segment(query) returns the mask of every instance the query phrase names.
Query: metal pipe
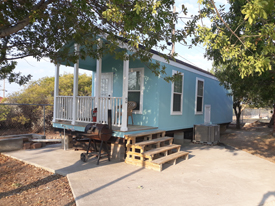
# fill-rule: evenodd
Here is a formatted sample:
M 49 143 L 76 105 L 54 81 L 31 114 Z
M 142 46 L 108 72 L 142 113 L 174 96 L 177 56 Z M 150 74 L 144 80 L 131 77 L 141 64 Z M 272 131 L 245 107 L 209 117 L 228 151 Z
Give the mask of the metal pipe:
M 44 137 L 45 135 L 45 105 L 43 105 L 43 109 L 44 119 Z
M 108 109 L 108 125 L 110 130 L 112 130 L 112 110 L 110 109 Z

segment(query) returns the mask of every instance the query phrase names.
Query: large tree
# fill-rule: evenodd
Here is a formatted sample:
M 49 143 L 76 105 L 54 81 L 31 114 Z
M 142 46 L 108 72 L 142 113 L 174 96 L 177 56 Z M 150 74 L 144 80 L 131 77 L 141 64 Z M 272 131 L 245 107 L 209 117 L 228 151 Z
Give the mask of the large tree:
M 274 0 L 257 0 L 253 1 L 239 0 L 229 0 L 226 10 L 224 5 L 218 7 L 214 0 L 202 0 L 198 1 L 203 5 L 199 15 L 195 16 L 193 20 L 188 22 L 189 32 L 191 34 L 195 34 L 194 42 L 201 42 L 207 47 L 205 56 L 214 61 L 214 65 L 217 66 L 221 64 L 228 64 L 228 62 L 238 67 L 241 77 L 252 75 L 259 75 L 268 70 L 274 71 L 275 43 L 274 45 L 275 35 L 274 28 L 275 30 L 275 13 Z M 211 20 L 211 27 L 209 28 L 201 23 L 205 22 L 204 19 Z
M 252 104 L 256 106 L 271 105 L 275 99 L 274 92 L 275 86 L 274 81 L 275 73 L 274 68 L 275 46 L 274 42 L 275 36 L 275 9 L 273 0 L 259 0 L 255 1 L 237 0 L 229 0 L 227 6 L 218 6 L 214 0 L 199 0 L 200 4 L 203 6 L 198 15 L 188 22 L 189 34 L 194 34 L 193 43 L 203 43 L 206 47 L 205 56 L 209 59 L 213 60 L 215 75 L 226 88 L 231 90 L 231 94 L 234 98 L 234 102 L 233 106 L 237 120 L 237 127 L 240 127 L 240 117 L 242 109 L 242 103 Z M 207 27 L 204 23 L 208 22 L 205 20 L 211 21 L 211 27 Z
M 275 76 L 275 73 L 268 71 L 263 72 L 261 75 L 249 76 L 245 76 L 241 78 L 239 68 L 233 64 L 228 65 L 222 65 L 213 68 L 213 72 L 218 79 L 221 83 L 220 84 L 224 86 L 229 91 L 229 95 L 233 95 L 233 106 L 234 112 L 236 116 L 236 126 L 239 130 L 240 126 L 240 119 L 243 108 L 244 109 L 243 105 L 249 105 L 255 107 L 271 107 L 274 100 L 274 96 L 275 84 L 274 80 Z
M 53 62 L 68 61 L 75 62 L 77 58 L 89 56 L 97 58 L 104 53 L 115 53 L 116 57 L 121 59 L 132 58 L 138 58 L 144 62 L 149 62 L 148 66 L 157 74 L 165 72 L 163 68 L 159 69 L 159 64 L 150 64 L 151 55 L 150 49 L 154 48 L 161 51 L 168 47 L 165 43 L 178 41 L 183 39 L 184 35 L 184 31 L 177 31 L 172 35 L 173 24 L 177 19 L 177 13 L 172 13 L 172 7 L 175 0 L 114 0 L 110 1 L 102 0 L 15 0 L 11 1 L 0 1 L 0 64 L 1 68 L 0 75 L 0 79 L 7 78 L 11 82 L 15 82 L 22 84 L 28 81 L 31 76 L 23 76 L 19 73 L 15 73 L 16 59 L 31 56 L 39 60 L 43 57 L 50 57 Z M 79 56 L 70 50 L 63 47 L 66 43 L 73 41 L 81 45 L 85 45 L 85 48 L 81 48 Z M 128 58 L 125 50 L 117 50 L 118 46 L 122 42 L 126 43 L 125 39 L 127 39 L 127 43 L 134 51 Z M 97 51 L 94 46 L 98 44 L 97 37 L 104 36 L 109 42 L 104 44 Z M 139 44 L 145 46 L 140 49 Z

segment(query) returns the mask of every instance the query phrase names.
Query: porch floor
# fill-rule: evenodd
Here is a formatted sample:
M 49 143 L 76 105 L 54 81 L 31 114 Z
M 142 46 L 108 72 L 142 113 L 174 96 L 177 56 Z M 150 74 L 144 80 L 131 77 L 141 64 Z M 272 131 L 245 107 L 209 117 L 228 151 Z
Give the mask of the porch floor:
M 82 128 L 80 130 L 80 131 L 84 131 L 85 130 L 85 126 L 89 123 L 78 122 L 77 121 L 75 125 L 71 125 L 71 121 L 58 121 L 57 123 L 61 125 L 64 125 L 66 129 L 67 128 L 70 128 L 70 126 L 74 126 L 74 128 Z M 128 126 L 128 131 L 126 132 L 131 132 L 143 130 L 151 130 L 159 128 L 157 127 L 146 126 L 134 125 L 128 125 L 127 128 Z M 112 126 L 113 131 L 116 132 L 121 132 L 120 129 L 120 127 L 114 126 Z M 79 129 L 75 129 L 77 130 Z

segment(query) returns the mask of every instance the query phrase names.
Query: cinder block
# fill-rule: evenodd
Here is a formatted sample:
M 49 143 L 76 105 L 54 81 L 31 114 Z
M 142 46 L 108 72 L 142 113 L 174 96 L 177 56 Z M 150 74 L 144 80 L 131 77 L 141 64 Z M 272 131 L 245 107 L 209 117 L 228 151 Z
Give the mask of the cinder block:
M 31 146 L 32 150 L 33 149 L 41 148 L 42 146 L 42 144 L 40 143 L 33 143 Z
M 27 142 L 23 144 L 23 149 L 30 149 L 31 147 L 31 143 L 29 142 Z
M 174 144 L 180 144 L 180 145 L 184 144 L 184 132 L 175 132 L 174 135 Z
M 72 135 L 69 134 L 64 136 L 66 137 L 62 139 L 62 147 L 65 151 L 66 150 L 73 148 L 73 140 Z
M 111 149 L 110 154 L 112 159 L 115 159 L 120 161 L 124 161 L 125 157 L 125 146 L 121 144 L 117 144 L 113 143 L 111 145 Z
M 23 137 L 23 143 L 28 142 L 30 138 L 28 137 Z

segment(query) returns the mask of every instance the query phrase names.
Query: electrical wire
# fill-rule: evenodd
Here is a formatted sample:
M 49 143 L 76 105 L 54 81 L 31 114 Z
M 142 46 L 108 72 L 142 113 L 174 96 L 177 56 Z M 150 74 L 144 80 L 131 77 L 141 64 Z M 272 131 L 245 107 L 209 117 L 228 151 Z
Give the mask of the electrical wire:
M 194 49 L 197 50 L 198 52 L 203 52 L 198 50 L 195 45 L 195 47 L 192 47 L 192 49 Z M 192 44 L 191 45 L 185 45 L 179 42 L 180 44 L 184 46 L 192 46 Z M 204 50 L 203 48 L 199 47 Z M 197 45 L 198 46 L 198 45 Z
M 182 56 L 178 54 L 178 56 L 185 60 L 191 64 L 197 67 L 200 67 L 198 66 L 192 62 Z

